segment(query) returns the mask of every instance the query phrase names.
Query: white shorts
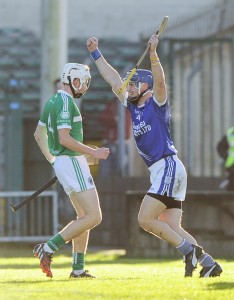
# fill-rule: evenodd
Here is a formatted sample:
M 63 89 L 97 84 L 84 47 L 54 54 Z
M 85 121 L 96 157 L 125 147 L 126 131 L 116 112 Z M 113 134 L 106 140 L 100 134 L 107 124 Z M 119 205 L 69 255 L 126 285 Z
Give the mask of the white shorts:
M 83 155 L 79 156 L 70 156 L 64 155 L 62 156 L 57 156 L 55 160 L 54 167 L 55 173 L 59 181 L 62 185 L 65 191 L 68 195 L 73 192 L 81 192 L 90 189 L 96 188 L 93 179 L 92 175 L 91 175 L 89 166 L 86 159 Z
M 150 172 L 150 178 L 151 186 L 147 193 L 151 193 L 161 195 L 165 195 L 169 197 L 173 197 L 176 200 L 182 201 L 185 200 L 186 189 L 187 187 L 187 174 L 184 166 L 182 162 L 178 159 L 177 155 L 173 155 L 164 158 L 155 163 L 149 168 Z

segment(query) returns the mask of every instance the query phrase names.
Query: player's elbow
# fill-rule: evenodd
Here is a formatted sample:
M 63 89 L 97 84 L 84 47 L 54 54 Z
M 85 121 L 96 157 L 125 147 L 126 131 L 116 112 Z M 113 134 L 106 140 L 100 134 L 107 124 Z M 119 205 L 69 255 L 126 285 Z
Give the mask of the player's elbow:
M 65 147 L 67 147 L 67 140 L 66 136 L 63 135 L 59 135 L 59 141 L 60 145 L 61 145 Z
M 36 141 L 39 139 L 38 133 L 35 131 L 34 133 L 34 137 Z
M 34 137 L 37 142 L 41 140 L 42 139 L 42 135 L 40 131 L 38 130 L 37 129 L 34 133 Z
M 70 133 L 69 135 L 70 130 L 65 129 L 62 129 L 58 130 L 58 138 L 60 145 L 62 145 L 64 147 L 69 148 L 69 146 L 71 142 L 71 138 Z
M 36 129 L 34 133 L 34 137 L 37 142 L 44 139 L 45 137 L 46 139 L 47 134 L 46 127 L 42 126 L 39 126 L 39 124 L 36 128 Z

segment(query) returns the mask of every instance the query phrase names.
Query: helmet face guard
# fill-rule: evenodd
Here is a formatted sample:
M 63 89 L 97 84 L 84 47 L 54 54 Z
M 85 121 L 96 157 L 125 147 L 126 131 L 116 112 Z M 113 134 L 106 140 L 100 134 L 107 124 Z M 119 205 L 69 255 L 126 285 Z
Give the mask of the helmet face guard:
M 69 85 L 72 91 L 74 99 L 75 98 L 80 98 L 87 90 L 89 86 L 91 79 L 90 70 L 88 66 L 86 65 L 75 63 L 69 63 L 65 65 L 63 69 L 61 78 L 61 82 Z M 79 79 L 80 83 L 80 86 L 78 90 L 73 84 L 74 79 Z M 76 93 L 81 89 L 84 83 L 86 86 L 86 91 L 83 93 Z
M 128 100 L 132 103 L 137 104 L 139 100 L 147 91 L 152 90 L 153 86 L 153 76 L 151 71 L 143 69 L 138 69 L 131 79 L 130 82 L 134 83 L 138 91 L 139 96 L 137 97 L 129 98 Z M 148 88 L 145 91 L 141 92 L 141 87 L 143 83 L 147 83 L 148 84 Z M 131 69 L 128 73 L 127 71 L 126 78 L 127 78 L 131 71 Z

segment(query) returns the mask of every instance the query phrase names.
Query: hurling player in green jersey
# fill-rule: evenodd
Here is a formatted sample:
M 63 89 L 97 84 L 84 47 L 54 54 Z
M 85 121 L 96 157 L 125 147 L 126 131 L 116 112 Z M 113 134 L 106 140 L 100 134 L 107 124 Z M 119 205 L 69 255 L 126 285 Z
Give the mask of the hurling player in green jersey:
M 79 110 L 73 98 L 80 98 L 88 89 L 91 77 L 88 66 L 81 64 L 73 63 L 69 63 L 64 66 L 61 77 L 62 89 L 59 91 L 47 101 L 39 121 L 34 135 L 39 146 L 46 159 L 54 166 L 54 170 L 57 177 L 69 197 L 74 208 L 77 214 L 77 219 L 73 220 L 57 234 L 45 243 L 36 245 L 34 249 L 34 255 L 39 258 L 42 271 L 49 277 L 53 277 L 51 269 L 51 262 L 53 253 L 66 243 L 72 240 L 73 249 L 72 271 L 69 278 L 94 277 L 84 269 L 85 259 L 85 255 L 88 243 L 90 230 L 100 223 L 102 218 L 98 195 L 96 189 L 88 164 L 87 157 L 96 160 L 103 159 L 107 159 L 109 153 L 109 149 L 104 147 L 95 149 L 83 144 L 83 135 L 82 118 Z

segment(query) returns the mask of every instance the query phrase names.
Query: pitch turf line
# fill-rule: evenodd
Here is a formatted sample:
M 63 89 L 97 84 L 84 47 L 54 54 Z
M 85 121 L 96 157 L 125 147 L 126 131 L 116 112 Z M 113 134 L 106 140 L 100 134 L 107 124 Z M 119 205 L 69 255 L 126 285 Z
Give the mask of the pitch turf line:
M 184 267 L 183 263 L 179 260 L 128 259 L 119 254 L 104 252 L 91 253 L 87 255 L 87 261 L 86 268 L 92 273 L 98 276 L 99 278 L 92 280 L 81 279 L 83 280 L 68 280 L 71 269 L 71 261 L 70 252 L 61 251 L 55 255 L 53 265 L 54 279 L 46 278 L 38 266 L 38 259 L 32 257 L 32 248 L 13 250 L 3 253 L 0 249 L 0 300 L 47 299 L 51 300 L 58 299 L 66 300 L 75 298 L 88 300 L 99 299 L 103 300 L 140 299 L 155 300 L 159 299 L 180 300 L 184 299 L 191 300 L 211 300 L 216 299 L 221 300 L 234 299 L 234 261 L 219 260 L 224 270 L 222 276 L 218 278 L 198 278 L 198 269 L 193 278 L 183 278 Z

